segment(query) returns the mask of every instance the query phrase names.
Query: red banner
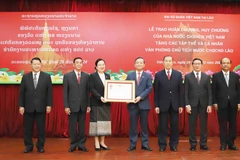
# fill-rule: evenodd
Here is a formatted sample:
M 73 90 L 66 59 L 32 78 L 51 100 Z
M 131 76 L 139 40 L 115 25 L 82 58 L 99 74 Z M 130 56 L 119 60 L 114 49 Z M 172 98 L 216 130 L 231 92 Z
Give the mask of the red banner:
M 42 59 L 42 70 L 47 72 L 51 75 L 53 83 L 57 84 L 62 83 L 63 74 L 73 69 L 72 62 L 73 58 L 79 56 L 84 59 L 84 66 L 83 70 L 91 74 L 94 70 L 94 63 L 97 58 L 102 58 L 106 61 L 107 71 L 111 76 L 112 79 L 121 80 L 125 80 L 127 72 L 134 70 L 134 59 L 139 56 L 145 57 L 146 65 L 145 69 L 154 76 L 155 72 L 163 68 L 162 61 L 163 57 L 171 54 L 174 58 L 174 68 L 185 74 L 191 71 L 191 62 L 193 58 L 198 57 L 204 61 L 204 71 L 209 74 L 220 70 L 219 60 L 224 57 L 229 57 L 233 63 L 233 70 L 239 73 L 240 51 L 239 44 L 240 40 L 239 33 L 239 23 L 240 15 L 201 14 L 179 13 L 68 13 L 62 13 L 54 12 L 50 13 L 38 12 L 21 12 L 17 13 L 1 12 L 0 17 L 2 23 L 0 27 L 0 55 L 1 59 L 0 72 L 0 83 L 20 83 L 22 75 L 30 71 L 29 61 L 36 56 Z

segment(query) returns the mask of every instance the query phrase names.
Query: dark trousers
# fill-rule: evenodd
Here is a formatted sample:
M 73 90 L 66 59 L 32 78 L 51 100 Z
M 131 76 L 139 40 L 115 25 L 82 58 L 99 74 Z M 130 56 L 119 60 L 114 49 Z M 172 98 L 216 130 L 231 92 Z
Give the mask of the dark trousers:
M 200 105 L 200 101 L 196 107 L 192 107 L 191 105 L 191 114 L 189 114 L 189 141 L 191 146 L 196 146 L 197 144 L 196 134 L 196 130 L 198 114 L 199 114 L 200 122 L 200 146 L 203 146 L 207 144 L 207 127 L 208 117 L 207 108 L 205 105 L 204 107 Z
M 167 144 L 166 137 L 167 139 L 168 131 L 168 114 L 170 118 L 170 141 L 169 143 L 170 147 L 177 147 L 179 140 L 179 135 L 178 122 L 179 112 L 174 110 L 171 105 L 169 109 L 169 110 L 165 112 L 161 112 L 161 110 L 160 108 L 160 113 L 158 117 L 159 117 L 159 123 L 158 128 L 159 126 L 158 140 L 158 144 L 160 148 L 166 148 Z
M 34 145 L 33 144 L 32 138 L 34 130 L 34 121 L 36 121 L 37 128 L 38 132 L 38 139 L 36 145 L 36 147 L 43 148 L 45 143 L 45 126 L 46 116 L 46 112 L 37 112 L 35 111 L 31 113 L 29 112 L 25 112 L 23 117 L 24 127 L 24 143 L 27 148 L 33 148 Z
M 141 135 L 142 146 L 147 147 L 148 145 L 148 118 L 149 110 L 140 110 L 137 104 L 136 107 L 134 109 L 130 109 L 129 111 L 130 115 L 130 135 L 129 133 L 130 139 L 130 145 L 131 147 L 135 147 L 137 142 L 138 134 L 138 117 L 140 116 Z
M 234 145 L 234 141 L 236 138 L 236 125 L 237 107 L 233 109 L 230 105 L 230 101 L 228 104 L 228 107 L 224 109 L 218 109 L 218 118 L 219 126 L 220 140 L 220 144 L 223 145 L 227 145 L 231 146 Z M 228 132 L 227 126 L 227 122 L 229 126 L 229 133 L 227 136 L 227 130 Z
M 71 113 L 68 117 L 69 132 L 70 138 L 70 146 L 73 150 L 74 149 L 78 146 L 80 148 L 84 147 L 86 140 L 85 124 L 86 120 L 86 111 L 83 111 L 79 110 L 79 112 L 71 112 Z

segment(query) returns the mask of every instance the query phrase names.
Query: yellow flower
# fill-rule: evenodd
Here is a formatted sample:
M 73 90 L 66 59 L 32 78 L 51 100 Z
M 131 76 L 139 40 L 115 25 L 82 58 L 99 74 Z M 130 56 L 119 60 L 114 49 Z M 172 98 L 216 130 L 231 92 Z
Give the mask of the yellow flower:
M 10 78 L 6 72 L 0 72 L 0 82 L 9 82 L 10 80 Z
M 14 79 L 15 82 L 20 82 L 22 78 L 22 76 L 23 75 L 19 74 L 15 76 Z
M 112 76 L 111 75 L 110 80 L 115 80 L 114 76 Z
M 122 74 L 119 79 L 122 80 L 126 80 L 127 76 L 127 74 L 126 73 L 122 73 Z
M 52 80 L 52 82 L 60 82 L 61 81 L 61 77 L 57 74 L 58 75 L 51 76 Z

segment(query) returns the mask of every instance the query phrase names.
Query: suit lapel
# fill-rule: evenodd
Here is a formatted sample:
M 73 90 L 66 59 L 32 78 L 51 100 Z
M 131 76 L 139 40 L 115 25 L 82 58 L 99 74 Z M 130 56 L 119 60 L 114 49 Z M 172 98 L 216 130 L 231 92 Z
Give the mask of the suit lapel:
M 221 70 L 220 76 L 221 80 L 222 80 L 226 87 L 228 87 L 224 76 Z M 229 82 L 230 82 L 230 78 L 231 80 L 230 76 L 231 74 L 229 75 L 229 79 L 230 77 Z M 229 71 L 229 73 L 230 73 L 230 72 Z M 229 84 L 230 84 L 231 83 L 229 83 Z
M 196 84 L 198 84 L 197 78 L 196 77 L 193 71 L 192 71 L 191 75 Z M 201 78 L 202 78 L 202 77 L 201 76 Z M 201 80 L 200 81 L 201 83 Z
M 142 82 L 144 78 L 146 73 L 143 71 L 141 76 L 140 78 L 139 87 Z M 135 75 L 136 77 L 136 74 Z
M 199 85 L 201 86 L 204 81 L 205 77 L 205 76 L 202 71 L 201 74 Z
M 168 81 L 168 78 L 165 70 L 166 69 L 162 70 L 161 75 L 162 73 L 162 77 L 164 77 L 164 80 Z
M 72 78 L 74 82 L 78 85 L 79 85 L 78 82 L 77 77 L 74 71 L 72 71 Z
M 233 85 L 233 75 L 231 71 L 229 71 L 229 85 L 228 88 L 232 83 Z
M 172 79 L 173 81 L 175 74 L 175 72 L 172 68 L 172 72 L 170 76 L 170 80 L 172 83 Z M 167 78 L 168 80 L 167 74 L 165 74 Z
M 81 72 L 80 81 L 79 87 L 80 85 L 81 87 L 82 81 L 83 80 L 85 76 L 84 72 Z M 77 81 L 78 83 L 78 80 Z
M 102 87 L 104 87 L 104 85 L 97 71 L 96 70 L 95 75 Z M 105 80 L 106 78 L 106 74 L 104 72 L 105 76 Z
M 31 87 L 34 89 L 35 89 L 33 81 L 33 76 L 32 71 L 29 75 L 30 82 L 29 82 Z
M 135 86 L 137 87 L 138 86 L 137 82 L 136 71 L 135 71 L 131 74 L 133 74 L 133 78 L 132 76 L 133 80 L 135 80 Z
M 39 77 L 37 83 L 36 90 L 38 88 L 41 83 L 43 79 L 43 77 L 42 79 L 43 75 L 41 71 L 40 70 Z

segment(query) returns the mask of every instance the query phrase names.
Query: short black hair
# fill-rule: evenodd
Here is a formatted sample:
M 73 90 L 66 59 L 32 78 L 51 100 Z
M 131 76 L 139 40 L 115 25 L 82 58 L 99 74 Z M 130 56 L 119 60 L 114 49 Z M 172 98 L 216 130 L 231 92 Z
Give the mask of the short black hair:
M 94 69 L 97 70 L 96 68 L 99 62 L 102 61 L 103 61 L 105 65 L 105 60 L 101 59 L 103 58 L 99 58 L 95 61 L 95 65 Z
M 75 57 L 73 61 L 74 64 L 76 60 L 79 59 L 83 61 L 81 57 Z
M 135 62 L 139 59 L 143 59 L 144 64 L 145 62 L 145 61 L 143 57 L 137 57 L 134 62 Z
M 199 60 L 201 63 L 202 65 L 203 63 L 202 59 L 198 58 L 194 58 L 192 61 L 192 66 L 194 63 L 194 61 Z
M 95 62 L 95 67 L 97 67 L 98 63 L 98 62 L 103 61 L 105 64 L 105 62 L 102 58 L 98 58 Z
M 171 57 L 173 62 L 173 57 L 169 55 L 167 55 L 163 57 L 163 61 L 164 61 L 166 57 Z
M 229 59 L 230 61 L 230 65 L 232 63 L 231 59 L 227 58 L 229 57 L 225 57 L 220 60 L 220 64 L 222 64 L 222 60 L 225 58 Z
M 35 60 L 40 61 L 41 64 L 41 59 L 39 57 L 35 57 L 31 59 L 31 65 L 34 59 Z

